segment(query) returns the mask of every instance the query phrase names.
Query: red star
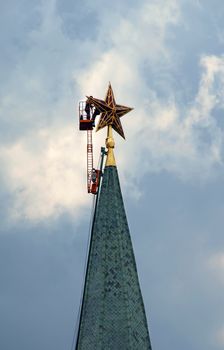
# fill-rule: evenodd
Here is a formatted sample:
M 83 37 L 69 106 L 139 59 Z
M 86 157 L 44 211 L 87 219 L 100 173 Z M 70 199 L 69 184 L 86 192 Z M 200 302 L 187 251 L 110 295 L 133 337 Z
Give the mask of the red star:
M 110 82 L 109 85 L 106 96 L 105 101 L 91 97 L 88 97 L 90 103 L 91 103 L 101 112 L 101 116 L 96 130 L 97 131 L 108 125 L 112 125 L 113 129 L 125 139 L 125 138 L 122 126 L 120 119 L 121 117 L 132 110 L 133 108 L 128 107 L 121 105 L 116 104 L 112 88 Z

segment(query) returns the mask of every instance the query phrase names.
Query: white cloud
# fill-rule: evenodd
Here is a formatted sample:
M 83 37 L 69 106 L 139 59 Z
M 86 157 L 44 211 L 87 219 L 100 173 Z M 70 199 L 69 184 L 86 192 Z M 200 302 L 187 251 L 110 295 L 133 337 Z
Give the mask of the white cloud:
M 177 93 L 169 83 L 169 78 L 174 65 L 172 51 L 167 43 L 170 26 L 181 24 L 181 10 L 179 1 L 154 1 L 149 4 L 142 4 L 134 14 L 130 10 L 125 19 L 121 16 L 116 22 L 116 28 L 112 26 L 109 32 L 106 26 L 101 27 L 106 36 L 111 38 L 112 45 L 107 51 L 103 51 L 95 61 L 85 70 L 79 70 L 76 76 L 83 93 L 87 92 L 99 97 L 104 94 L 105 82 L 111 81 L 116 94 L 119 98 L 118 103 L 122 103 L 136 107 L 132 114 L 122 118 L 128 138 L 128 147 L 123 146 L 119 151 L 123 166 L 128 168 L 129 160 L 132 159 L 131 171 L 141 168 L 141 173 L 165 170 L 172 172 L 184 180 L 193 178 L 202 181 L 206 181 L 214 175 L 218 167 L 223 167 L 222 153 L 223 149 L 223 131 L 217 124 L 213 114 L 215 107 L 223 108 L 223 100 L 224 58 L 220 56 L 203 56 L 200 61 L 200 65 L 202 74 L 197 94 L 190 104 L 185 106 L 183 102 L 177 103 L 175 97 Z M 167 87 L 168 95 L 166 99 L 162 99 L 150 85 L 147 72 L 141 73 L 146 62 L 150 69 L 156 73 L 160 68 L 168 72 L 168 78 L 160 83 Z M 118 141 L 118 146 L 122 142 Z
M 224 277 L 224 253 L 220 252 L 221 253 L 217 253 L 210 257 L 208 266 L 213 270 L 222 273 Z M 223 281 L 224 283 L 224 278 Z
M 177 0 L 164 1 L 151 1 L 150 4 L 144 2 L 134 9 L 128 7 L 126 16 L 124 18 L 123 13 L 105 13 L 102 17 L 101 30 L 96 44 L 98 52 L 98 58 L 96 58 L 83 70 L 79 70 L 75 72 L 75 77 L 80 85 L 83 94 L 90 91 L 100 94 L 105 88 L 105 84 L 111 80 L 116 89 L 117 93 L 121 98 L 129 96 L 129 100 L 133 100 L 134 103 L 139 102 L 139 98 L 144 98 L 144 89 L 148 91 L 148 86 L 141 75 L 141 70 L 146 62 L 157 65 L 165 61 L 171 63 L 170 53 L 165 44 L 167 38 L 169 25 L 177 25 L 180 17 L 180 10 Z M 109 44 L 105 51 L 104 40 Z M 132 93 L 130 98 L 130 91 Z
M 218 345 L 223 346 L 224 346 L 224 326 L 223 326 L 216 332 L 215 337 L 215 339 L 218 344 Z
M 30 47 L 19 62 L 5 87 L 5 92 L 2 98 L 1 110 L 2 118 L 14 121 L 16 127 L 20 127 L 20 133 L 7 149 L 3 144 L 0 149 L 0 156 L 5 165 L 4 171 L 8 187 L 15 195 L 14 215 L 25 215 L 32 219 L 41 219 L 66 210 L 73 211 L 85 205 L 86 201 L 83 196 L 85 192 L 85 136 L 76 132 L 76 143 L 72 135 L 73 125 L 69 122 L 77 113 L 73 108 L 73 89 L 76 94 L 75 99 L 90 94 L 100 98 L 104 96 L 108 81 L 111 81 L 118 103 L 135 107 L 134 111 L 122 118 L 127 142 L 116 136 L 116 158 L 124 183 L 129 188 L 135 189 L 135 197 L 140 196 L 135 179 L 149 172 L 157 172 L 165 170 L 173 173 L 183 179 L 206 180 L 213 176 L 217 167 L 222 167 L 223 132 L 217 124 L 213 114 L 215 108 L 223 108 L 224 56 L 202 56 L 200 63 L 202 74 L 199 84 L 198 92 L 190 105 L 175 101 L 176 92 L 170 83 L 170 77 L 175 66 L 174 49 L 168 44 L 172 27 L 181 24 L 181 3 L 175 0 L 161 1 L 139 4 L 138 9 L 127 8 L 125 17 L 118 9 L 110 13 L 103 7 L 96 40 L 88 39 L 82 41 L 78 38 L 73 40 L 67 37 L 63 31 L 60 16 L 55 10 L 55 1 L 42 5 L 40 26 L 30 32 Z M 166 98 L 161 98 L 158 92 L 151 83 L 148 68 L 156 77 L 160 69 L 166 73 L 159 83 L 168 91 Z M 96 137 L 95 148 L 97 152 L 104 141 L 105 132 L 101 131 Z M 21 135 L 20 123 L 27 126 Z
M 43 3 L 39 8 L 40 24 L 30 31 L 29 38 L 29 45 L 8 80 L 2 97 L 1 114 L 3 119 L 14 122 L 14 127 L 20 127 L 16 140 L 6 146 L 2 144 L 0 148 L 0 158 L 4 165 L 4 175 L 6 185 L 15 198 L 12 214 L 15 217 L 25 216 L 32 220 L 36 220 L 59 214 L 65 210 L 78 212 L 86 204 L 87 200 L 85 178 L 85 136 L 76 132 L 76 141 L 73 136 L 73 125 L 67 122 L 68 118 L 76 117 L 77 111 L 73 111 L 73 106 L 67 107 L 72 104 L 69 88 L 72 81 L 72 70 L 74 75 L 74 80 L 80 87 L 80 92 L 76 89 L 77 93 L 84 96 L 88 93 L 100 93 L 106 82 L 113 77 L 115 84 L 120 85 L 121 75 L 126 78 L 123 82 L 123 87 L 132 85 L 133 81 L 138 82 L 138 75 L 134 71 L 135 66 L 128 65 L 129 55 L 125 48 L 130 48 L 127 38 L 130 29 L 133 35 L 133 45 L 137 45 L 139 51 L 146 51 L 146 33 L 142 38 L 142 43 L 139 38 L 147 28 L 154 28 L 164 36 L 163 20 L 159 19 L 158 23 L 151 23 L 150 18 L 154 21 L 152 11 L 156 11 L 157 7 L 154 2 L 150 7 L 146 6 L 140 7 L 137 20 L 141 28 L 136 32 L 135 13 L 130 10 L 131 21 L 124 21 L 120 15 L 116 14 L 119 25 L 112 21 L 114 29 L 108 27 L 107 16 L 102 16 L 102 25 L 97 42 L 88 41 L 82 42 L 78 39 L 73 41 L 66 36 L 62 30 L 60 17 L 55 10 L 55 0 L 47 4 Z M 118 34 L 120 38 L 119 49 L 106 51 L 102 47 L 106 29 L 112 45 L 116 46 Z M 103 132 L 97 138 L 95 145 L 96 153 L 104 140 Z M 162 52 L 162 47 L 159 40 L 154 40 L 154 51 Z M 89 59 L 89 69 L 85 69 L 86 74 L 79 68 L 82 63 L 86 66 Z M 167 5 L 161 15 L 169 21 L 170 16 L 166 12 Z M 107 71 L 112 59 L 114 70 Z M 96 60 L 96 51 L 100 54 L 100 59 Z
M 216 83 L 222 84 L 224 77 L 224 57 L 205 56 L 201 60 L 202 74 L 197 95 L 189 106 L 180 105 L 171 97 L 169 101 L 161 103 L 159 98 L 155 97 L 149 108 L 150 114 L 149 118 L 144 111 L 145 125 L 142 129 L 143 139 L 143 145 L 148 151 L 150 155 L 147 170 L 159 170 L 164 169 L 175 173 L 183 179 L 195 178 L 205 180 L 212 176 L 216 166 L 223 166 L 222 152 L 223 150 L 223 131 L 218 125 L 213 113 L 214 109 L 218 107 L 223 107 L 223 96 L 220 96 L 220 91 Z M 142 117 L 142 124 L 144 119 Z
M 58 215 L 66 211 L 71 213 L 75 219 L 88 202 L 88 197 L 86 193 L 85 174 L 85 161 L 82 156 L 81 152 L 77 151 L 77 145 L 84 148 L 83 139 L 78 133 L 74 133 L 72 126 L 67 126 L 63 128 L 55 128 L 40 130 L 36 134 L 32 134 L 28 137 L 15 143 L 9 147 L 0 147 L 0 154 L 1 163 L 5 164 L 5 179 L 10 191 L 15 197 L 14 206 L 11 213 L 14 218 L 25 217 L 34 220 L 43 219 L 53 215 Z

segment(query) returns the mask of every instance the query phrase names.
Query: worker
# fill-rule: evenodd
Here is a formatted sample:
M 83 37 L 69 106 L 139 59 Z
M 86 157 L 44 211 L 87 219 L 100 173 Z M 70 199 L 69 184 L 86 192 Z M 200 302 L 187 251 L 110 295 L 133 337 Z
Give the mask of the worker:
M 92 174 L 91 179 L 93 183 L 96 183 L 97 175 L 96 170 L 94 167 L 92 170 Z
M 93 97 L 91 95 L 86 101 L 85 107 L 85 111 L 87 116 L 87 119 L 90 120 L 91 118 L 92 110 L 94 106 L 90 101 L 92 100 L 89 100 Z

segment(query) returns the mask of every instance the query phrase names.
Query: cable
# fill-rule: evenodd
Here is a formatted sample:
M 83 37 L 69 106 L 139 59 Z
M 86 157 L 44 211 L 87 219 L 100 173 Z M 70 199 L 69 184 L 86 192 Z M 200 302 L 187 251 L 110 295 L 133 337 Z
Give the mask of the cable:
M 76 320 L 73 337 L 72 343 L 71 350 L 77 350 L 77 343 L 79 338 L 80 330 L 80 323 L 82 315 L 84 296 L 86 281 L 88 270 L 88 266 L 90 254 L 91 246 L 91 242 L 93 230 L 93 227 L 95 219 L 98 201 L 101 185 L 101 180 L 99 183 L 99 187 L 96 195 L 93 196 L 92 208 L 91 213 L 89 225 L 88 243 L 86 253 L 85 262 L 84 273 L 84 277 L 82 285 L 82 290 L 79 307 L 78 316 Z M 100 169 L 102 172 L 103 163 L 105 152 L 105 148 L 101 146 L 101 151 L 98 163 L 98 169 L 100 164 Z
M 75 344 L 76 339 L 77 339 L 79 323 L 80 321 L 81 311 L 84 294 L 85 279 L 87 270 L 88 256 L 89 249 L 90 245 L 91 235 L 91 230 L 93 222 L 94 215 L 96 202 L 96 196 L 93 196 L 91 214 L 89 224 L 88 236 L 87 247 L 86 252 L 84 269 L 83 274 L 84 277 L 82 283 L 81 293 L 80 302 L 79 306 L 78 315 L 76 319 L 73 336 L 71 348 L 71 350 L 74 350 Z

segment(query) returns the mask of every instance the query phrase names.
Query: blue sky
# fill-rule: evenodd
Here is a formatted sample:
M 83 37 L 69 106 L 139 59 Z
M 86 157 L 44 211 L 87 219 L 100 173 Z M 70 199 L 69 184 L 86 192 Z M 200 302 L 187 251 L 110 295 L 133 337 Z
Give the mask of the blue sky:
M 92 198 L 86 194 L 85 173 L 85 136 L 78 131 L 77 102 L 89 94 L 102 99 L 111 80 L 117 102 L 134 107 L 133 111 L 122 119 L 126 141 L 116 136 L 116 156 L 127 214 L 129 222 L 154 350 L 216 350 L 224 348 L 224 240 L 223 235 L 224 213 L 223 195 L 224 167 L 224 118 L 224 28 L 223 24 L 224 6 L 222 0 L 164 0 L 134 1 L 130 0 L 107 2 L 102 0 L 88 1 L 22 0 L 18 2 L 12 0 L 1 4 L 0 40 L 1 44 L 0 126 L 0 216 L 1 220 L 0 235 L 0 348 L 5 350 L 70 349 L 80 300 L 92 202 Z M 104 144 L 105 132 L 101 131 L 94 136 L 95 163 L 98 161 L 100 146 Z

